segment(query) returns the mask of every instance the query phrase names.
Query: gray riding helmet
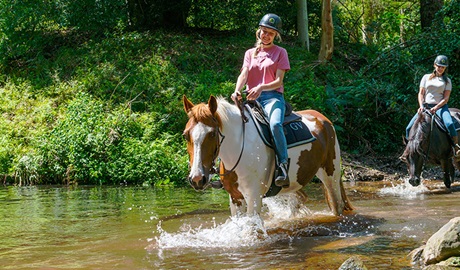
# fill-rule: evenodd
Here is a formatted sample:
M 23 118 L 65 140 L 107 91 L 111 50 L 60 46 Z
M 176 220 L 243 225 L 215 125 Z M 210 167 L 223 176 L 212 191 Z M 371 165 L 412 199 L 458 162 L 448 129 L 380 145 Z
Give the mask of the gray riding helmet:
M 279 33 L 281 33 L 282 22 L 280 17 L 279 16 L 275 14 L 270 13 L 265 15 L 264 16 L 261 20 L 260 19 L 259 26 L 263 26 L 268 28 L 276 30 Z
M 443 55 L 438 55 L 434 61 L 434 65 L 435 64 L 439 66 L 448 67 L 448 60 L 447 56 Z

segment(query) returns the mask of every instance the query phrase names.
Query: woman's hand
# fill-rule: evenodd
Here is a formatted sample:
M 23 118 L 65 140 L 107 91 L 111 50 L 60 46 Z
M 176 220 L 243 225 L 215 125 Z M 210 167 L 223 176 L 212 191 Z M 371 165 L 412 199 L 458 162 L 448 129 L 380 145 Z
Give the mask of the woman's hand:
M 237 103 L 237 102 L 241 101 L 242 97 L 240 91 L 236 90 L 232 93 L 231 98 L 234 102 L 236 105 Z
M 256 100 L 260 95 L 262 91 L 262 87 L 259 85 L 247 91 L 247 99 L 250 100 Z

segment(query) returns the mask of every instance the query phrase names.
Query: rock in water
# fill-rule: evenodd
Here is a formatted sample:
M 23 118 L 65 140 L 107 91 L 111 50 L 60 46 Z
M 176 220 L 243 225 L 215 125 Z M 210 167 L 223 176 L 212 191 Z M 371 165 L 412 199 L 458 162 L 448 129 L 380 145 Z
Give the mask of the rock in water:
M 426 265 L 436 263 L 444 260 L 450 257 L 455 256 L 460 256 L 460 216 L 452 219 L 439 230 L 429 238 L 423 251 L 422 257 Z

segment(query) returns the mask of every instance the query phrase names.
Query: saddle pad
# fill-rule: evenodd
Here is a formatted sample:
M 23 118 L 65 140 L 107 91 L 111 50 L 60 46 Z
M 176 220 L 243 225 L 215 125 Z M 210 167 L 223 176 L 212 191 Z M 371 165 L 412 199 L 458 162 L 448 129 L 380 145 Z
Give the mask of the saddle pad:
M 283 123 L 283 128 L 287 143 L 287 148 L 290 148 L 315 141 L 316 139 L 308 128 L 301 120 L 301 116 L 294 112 L 289 115 L 285 116 L 285 120 Z M 251 106 L 251 105 L 246 104 L 246 107 L 255 123 L 256 128 L 264 143 L 269 147 L 274 148 L 271 134 L 268 122 L 262 110 L 255 105 Z
M 435 122 L 441 130 L 447 133 L 448 133 L 447 127 L 445 125 L 442 119 L 437 115 L 436 114 L 435 121 Z M 459 132 L 460 130 L 460 124 L 455 117 L 451 114 L 454 125 L 456 131 Z

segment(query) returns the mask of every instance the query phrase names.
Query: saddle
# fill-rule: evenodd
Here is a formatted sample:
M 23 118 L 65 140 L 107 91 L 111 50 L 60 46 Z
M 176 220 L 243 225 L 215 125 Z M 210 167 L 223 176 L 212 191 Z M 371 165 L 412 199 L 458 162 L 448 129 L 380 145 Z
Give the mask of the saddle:
M 449 133 L 446 126 L 445 126 L 444 122 L 441 117 L 440 117 L 436 114 L 434 114 L 434 119 L 436 124 L 443 132 L 448 133 Z M 460 130 L 460 124 L 454 116 L 453 114 L 452 116 L 452 112 L 450 112 L 451 114 L 455 129 L 458 133 Z M 430 106 L 430 104 L 425 104 L 424 106 L 429 109 L 430 108 L 434 106 L 435 105 Z M 432 115 L 429 111 L 425 111 L 432 116 L 433 118 L 433 113 Z
M 292 107 L 289 103 L 286 102 L 286 106 L 285 115 L 283 123 L 283 128 L 287 143 L 287 148 L 290 148 L 315 141 L 316 139 L 306 125 L 302 122 L 302 118 L 298 113 L 293 112 Z M 261 105 L 256 101 L 246 101 L 244 104 L 245 108 L 249 113 L 255 124 L 257 130 L 265 145 L 274 149 L 273 137 L 270 130 L 269 121 Z M 272 183 L 264 197 L 269 197 L 277 195 L 281 191 L 282 187 L 276 186 L 275 183 L 276 172 L 273 175 Z
M 283 128 L 287 143 L 287 148 L 290 148 L 315 141 L 316 139 L 306 125 L 302 121 L 302 117 L 293 111 L 291 105 L 286 102 L 286 110 L 283 124 Z M 264 143 L 270 148 L 274 148 L 273 140 L 269 125 L 269 121 L 261 105 L 256 101 L 245 101 L 245 107 L 254 121 L 257 130 Z

